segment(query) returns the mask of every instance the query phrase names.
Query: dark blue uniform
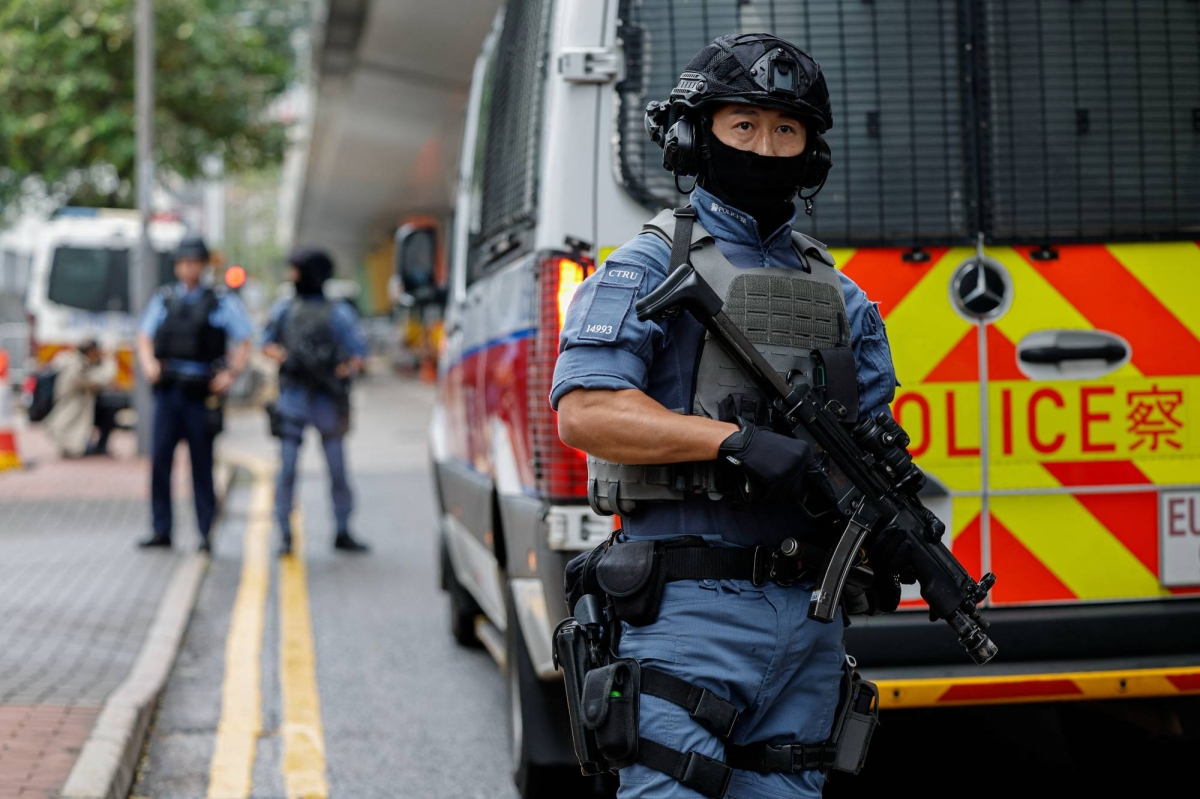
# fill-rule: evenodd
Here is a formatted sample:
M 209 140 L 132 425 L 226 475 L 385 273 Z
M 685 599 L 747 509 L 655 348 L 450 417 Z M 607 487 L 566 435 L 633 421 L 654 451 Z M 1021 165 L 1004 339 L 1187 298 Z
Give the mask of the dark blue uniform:
M 170 539 L 173 525 L 171 498 L 171 475 L 175 449 L 180 440 L 187 440 L 189 450 L 198 529 L 205 541 L 211 529 L 216 507 L 213 479 L 213 436 L 208 420 L 206 381 L 213 375 L 213 362 L 167 358 L 161 361 L 162 377 L 154 389 L 155 401 L 152 452 L 152 514 L 155 539 Z M 168 304 L 191 305 L 202 301 L 208 288 L 200 284 L 189 291 L 181 282 L 153 296 L 143 315 L 139 331 L 153 340 L 168 317 Z M 216 303 L 207 320 L 209 326 L 224 331 L 226 343 L 231 346 L 247 340 L 254 329 L 242 304 L 235 294 L 221 292 L 216 298 Z
M 283 420 L 281 440 L 281 467 L 277 480 L 275 504 L 276 519 L 285 541 L 291 538 L 290 516 L 294 503 L 294 491 L 299 453 L 305 427 L 311 424 L 320 433 L 331 480 L 331 492 L 337 533 L 348 534 L 350 517 L 353 507 L 353 494 L 347 477 L 343 441 L 346 419 L 338 398 L 320 388 L 281 376 L 280 394 L 278 408 Z M 366 343 L 353 308 L 343 302 L 334 302 L 328 309 L 329 324 L 341 360 L 366 357 Z M 322 296 L 301 296 L 277 303 L 273 308 L 263 336 L 263 344 L 284 343 L 284 324 L 288 313 L 297 303 L 314 304 L 330 303 Z

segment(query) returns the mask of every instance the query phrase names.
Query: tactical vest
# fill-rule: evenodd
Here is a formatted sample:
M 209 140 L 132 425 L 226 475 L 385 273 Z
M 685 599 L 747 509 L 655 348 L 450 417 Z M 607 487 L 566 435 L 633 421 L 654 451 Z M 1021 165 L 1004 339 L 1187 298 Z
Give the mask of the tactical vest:
M 728 261 L 716 245 L 715 239 L 697 223 L 693 223 L 688 261 L 724 301 L 723 311 L 792 386 L 814 385 L 814 350 L 839 352 L 842 371 L 838 381 L 857 390 L 855 377 L 844 370 L 853 368 L 849 326 L 840 281 L 834 267 L 835 261 L 822 243 L 799 232 L 792 232 L 792 244 L 804 268 L 739 268 Z M 588 499 L 597 514 L 634 514 L 641 502 L 680 501 L 689 493 L 704 494 L 715 501 L 723 498 L 716 461 L 683 464 L 633 465 L 613 463 L 588 455 Z M 691 407 L 678 411 L 729 422 L 741 418 L 764 427 L 771 424 L 772 404 L 716 341 L 706 333 L 692 381 Z M 667 209 L 644 226 L 643 231 L 657 236 L 673 249 L 676 220 L 675 212 Z
M 194 302 L 185 301 L 171 285 L 160 290 L 167 315 L 155 333 L 154 342 L 155 357 L 160 360 L 173 360 L 212 363 L 225 357 L 227 349 L 227 336 L 225 330 L 212 324 L 209 319 L 219 305 L 220 297 L 213 288 L 205 288 L 200 297 Z
M 326 301 L 309 301 L 298 298 L 292 301 L 285 312 L 280 338 L 280 342 L 289 355 L 280 370 L 287 382 L 305 384 L 313 387 L 327 389 L 337 385 L 336 368 L 341 359 L 339 348 L 332 322 L 333 303 Z

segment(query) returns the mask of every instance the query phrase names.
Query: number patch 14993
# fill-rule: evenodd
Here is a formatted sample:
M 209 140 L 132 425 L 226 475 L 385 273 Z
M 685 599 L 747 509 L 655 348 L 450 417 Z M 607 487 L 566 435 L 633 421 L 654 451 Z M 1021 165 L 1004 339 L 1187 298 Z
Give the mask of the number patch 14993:
M 622 265 L 618 268 L 602 268 L 593 296 L 584 317 L 580 339 L 609 343 L 616 341 L 630 311 L 632 304 L 645 275 L 643 267 Z

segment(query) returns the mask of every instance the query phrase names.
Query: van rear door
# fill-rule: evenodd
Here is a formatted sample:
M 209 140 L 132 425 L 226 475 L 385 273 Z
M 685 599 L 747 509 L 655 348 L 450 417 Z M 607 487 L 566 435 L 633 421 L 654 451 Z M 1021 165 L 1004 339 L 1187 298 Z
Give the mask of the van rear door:
M 1000 248 L 990 251 L 1008 274 L 1012 296 L 1011 310 L 996 320 L 988 364 L 991 413 L 989 567 L 1002 577 L 992 593 L 996 604 L 1148 599 L 1195 591 L 1200 584 L 1200 414 L 1195 413 L 1200 394 L 1200 250 L 1192 243 L 1063 245 L 1050 254 L 1037 247 Z
M 1195 100 L 1200 94 L 1200 31 L 1195 3 L 1177 0 L 1154 3 L 1042 3 L 1025 0 L 989 1 L 985 27 L 990 115 L 982 140 L 987 157 L 979 188 L 989 240 L 1016 244 L 987 250 L 1008 279 L 1012 306 L 995 318 L 988 355 L 990 440 L 988 467 L 991 514 L 987 558 L 999 579 L 992 595 L 996 604 L 1149 600 L 1200 586 L 1200 522 L 1193 514 L 1198 499 L 1197 377 L 1200 373 L 1200 252 L 1193 240 L 1200 218 Z

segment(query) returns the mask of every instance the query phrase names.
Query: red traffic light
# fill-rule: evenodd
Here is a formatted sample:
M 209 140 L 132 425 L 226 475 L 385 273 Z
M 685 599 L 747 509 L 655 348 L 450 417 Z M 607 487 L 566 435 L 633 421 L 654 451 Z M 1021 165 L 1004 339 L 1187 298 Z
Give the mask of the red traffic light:
M 224 276 L 225 282 L 228 287 L 235 290 L 240 288 L 245 284 L 247 276 L 244 268 L 238 265 L 232 265 L 226 269 Z

